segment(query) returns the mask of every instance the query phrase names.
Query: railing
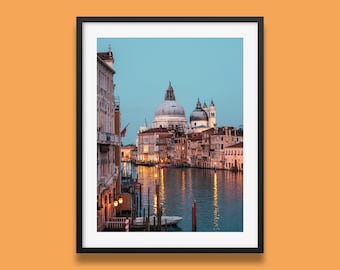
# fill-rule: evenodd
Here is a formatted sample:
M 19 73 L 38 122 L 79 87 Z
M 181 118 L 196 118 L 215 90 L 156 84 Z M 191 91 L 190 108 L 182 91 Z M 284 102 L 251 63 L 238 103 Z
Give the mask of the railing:
M 113 217 L 112 220 L 108 221 L 106 221 L 105 226 L 105 227 L 107 230 L 120 231 L 124 231 L 125 229 L 125 224 L 126 218 L 124 217 Z M 131 220 L 133 219 L 129 218 L 128 217 L 130 226 L 132 224 Z
M 121 143 L 121 137 L 119 135 L 108 133 L 101 132 L 97 132 L 97 140 L 99 143 L 103 143 L 116 145 L 120 145 Z

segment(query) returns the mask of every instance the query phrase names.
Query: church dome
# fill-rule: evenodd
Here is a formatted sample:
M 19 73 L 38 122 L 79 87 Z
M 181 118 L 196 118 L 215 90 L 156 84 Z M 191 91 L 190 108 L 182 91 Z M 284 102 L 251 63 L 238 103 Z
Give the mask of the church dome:
M 160 116 L 164 115 L 171 116 L 185 116 L 185 113 L 183 108 L 177 101 L 173 100 L 165 100 L 158 106 L 155 112 L 155 116 Z
M 152 126 L 156 128 L 156 127 L 175 128 L 177 127 L 184 128 L 186 127 L 186 122 L 185 113 L 184 109 L 180 103 L 176 101 L 173 88 L 170 83 L 165 95 L 164 101 L 156 108 L 155 115 Z
M 197 121 L 208 121 L 208 116 L 204 109 L 203 110 L 200 102 L 199 99 L 198 99 L 195 110 L 191 113 L 190 118 L 190 122 Z

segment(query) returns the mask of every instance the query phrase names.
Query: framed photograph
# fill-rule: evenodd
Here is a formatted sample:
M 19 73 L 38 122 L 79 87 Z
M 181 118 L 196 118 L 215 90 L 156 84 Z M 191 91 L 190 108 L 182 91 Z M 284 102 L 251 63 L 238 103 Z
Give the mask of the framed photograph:
M 263 17 L 77 17 L 77 253 L 126 253 L 130 252 L 173 253 L 263 253 Z

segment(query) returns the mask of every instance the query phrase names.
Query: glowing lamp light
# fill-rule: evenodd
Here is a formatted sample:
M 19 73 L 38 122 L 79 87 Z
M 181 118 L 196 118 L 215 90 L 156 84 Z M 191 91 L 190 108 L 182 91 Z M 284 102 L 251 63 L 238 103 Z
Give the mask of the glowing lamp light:
M 117 202 L 119 201 L 115 200 L 114 201 L 113 205 L 114 203 L 114 207 L 117 207 L 119 203 Z
M 118 198 L 118 203 L 121 204 L 123 203 L 123 198 L 121 197 Z

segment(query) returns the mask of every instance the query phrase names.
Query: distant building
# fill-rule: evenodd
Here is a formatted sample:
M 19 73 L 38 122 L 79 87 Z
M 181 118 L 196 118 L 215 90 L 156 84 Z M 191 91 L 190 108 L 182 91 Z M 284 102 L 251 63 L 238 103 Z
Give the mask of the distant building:
M 129 145 L 125 146 L 122 146 L 121 149 L 121 161 L 124 162 L 130 162 L 135 163 L 137 159 L 137 147 L 134 145 Z
M 205 102 L 202 108 L 201 103 L 199 99 L 198 100 L 196 106 L 193 112 L 191 113 L 190 118 L 190 129 L 187 131 L 190 133 L 201 132 L 210 128 L 216 127 L 216 112 L 215 107 L 213 102 L 212 100 L 209 109 L 208 108 Z
M 167 139 L 170 135 L 168 128 L 151 128 L 144 131 L 138 132 L 137 159 L 137 163 L 148 164 L 155 164 L 160 162 L 160 156 L 164 161 L 168 161 L 167 148 L 162 147 L 162 142 L 167 145 L 168 141 Z M 162 154 L 160 155 L 159 149 L 162 149 Z
M 215 129 L 213 133 L 210 136 L 210 167 L 218 169 L 231 169 L 227 166 L 227 162 L 225 156 L 227 146 L 230 147 L 243 141 L 243 132 L 242 132 L 234 127 L 220 127 Z
M 205 109 L 202 108 L 199 98 L 198 100 L 195 109 L 190 115 L 190 126 L 191 132 L 200 132 L 209 128 L 209 118 L 208 114 L 209 112 Z
M 184 131 L 186 129 L 187 123 L 184 110 L 181 104 L 178 102 L 176 100 L 173 88 L 171 85 L 171 82 L 169 82 L 169 86 L 166 92 L 164 100 L 157 108 L 155 112 L 155 116 L 152 124 L 152 128 L 163 128 L 176 129 Z
M 226 158 L 226 169 L 236 171 L 243 171 L 243 142 L 240 142 L 238 143 L 227 147 L 225 152 Z
M 216 111 L 215 106 L 212 100 L 211 101 L 209 108 L 209 125 L 210 129 L 212 127 L 216 127 Z
M 186 126 L 186 122 L 184 109 L 175 99 L 174 90 L 170 83 L 165 95 L 165 100 L 160 104 L 156 110 L 152 128 L 141 127 L 136 139 L 137 143 L 137 163 L 147 165 L 160 164 L 166 166 L 186 166 L 202 168 L 227 169 L 234 170 L 243 170 L 243 155 L 240 155 L 235 164 L 235 159 L 227 159 L 226 148 L 236 145 L 240 151 L 244 144 L 238 144 L 243 141 L 243 130 L 228 126 L 222 127 L 216 127 L 216 109 L 212 100 L 209 109 L 204 101 L 203 108 L 198 98 L 195 108 L 190 115 L 190 119 L 189 126 Z M 234 165 L 230 165 L 232 161 Z
M 187 146 L 187 156 L 188 164 L 192 167 L 198 167 L 203 168 L 205 167 L 203 159 L 202 137 L 202 133 L 194 133 L 188 135 Z

